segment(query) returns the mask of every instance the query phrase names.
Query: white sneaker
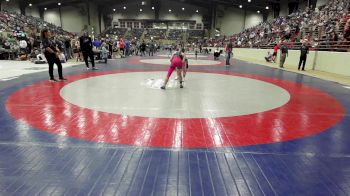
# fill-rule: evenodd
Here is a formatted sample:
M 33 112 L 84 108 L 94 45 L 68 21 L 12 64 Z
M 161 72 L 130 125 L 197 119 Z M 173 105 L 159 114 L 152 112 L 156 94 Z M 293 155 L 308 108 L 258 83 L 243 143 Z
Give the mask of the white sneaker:
M 89 66 L 88 68 L 87 66 L 86 70 L 90 70 Z

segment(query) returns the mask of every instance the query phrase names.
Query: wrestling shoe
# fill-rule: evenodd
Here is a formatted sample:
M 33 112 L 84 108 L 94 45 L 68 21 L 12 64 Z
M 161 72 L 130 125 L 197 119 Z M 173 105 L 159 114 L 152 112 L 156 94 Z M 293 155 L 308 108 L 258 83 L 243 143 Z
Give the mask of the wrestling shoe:
M 93 66 L 92 70 L 98 70 L 98 68 L 94 67 Z
M 164 86 L 162 86 L 161 89 L 164 90 L 167 88 Z
M 59 82 L 55 79 L 51 79 L 48 81 L 53 82 Z
M 68 79 L 64 78 L 61 78 L 58 80 L 62 81 L 66 81 Z

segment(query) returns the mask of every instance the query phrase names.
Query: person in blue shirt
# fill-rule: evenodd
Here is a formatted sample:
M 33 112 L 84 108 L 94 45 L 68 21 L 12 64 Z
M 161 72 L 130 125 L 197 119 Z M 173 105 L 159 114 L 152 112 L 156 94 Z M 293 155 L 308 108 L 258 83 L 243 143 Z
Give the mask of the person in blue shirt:
M 130 51 L 130 44 L 129 40 L 125 40 L 125 56 L 128 56 Z
M 102 44 L 101 41 L 100 41 L 96 38 L 95 38 L 93 43 L 93 47 L 94 45 L 97 49 L 101 47 Z

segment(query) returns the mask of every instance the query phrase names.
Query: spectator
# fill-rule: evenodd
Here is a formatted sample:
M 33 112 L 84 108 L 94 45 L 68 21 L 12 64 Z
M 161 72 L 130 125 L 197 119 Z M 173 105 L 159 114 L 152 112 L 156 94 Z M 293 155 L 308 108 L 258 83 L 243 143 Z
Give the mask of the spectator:
M 89 67 L 89 65 L 88 59 L 89 57 L 92 65 L 92 69 L 94 70 L 97 70 L 97 68 L 95 68 L 94 55 L 93 50 L 93 46 L 91 38 L 89 37 L 87 32 L 84 32 L 82 36 L 80 38 L 79 43 L 80 41 L 80 46 L 83 56 L 87 69 L 91 69 Z
M 283 41 L 280 48 L 281 52 L 280 57 L 280 63 L 279 67 L 282 68 L 284 68 L 284 64 L 287 56 L 288 56 L 288 49 L 285 43 Z
M 121 58 L 125 57 L 125 44 L 123 40 L 124 39 L 120 39 L 119 44 Z
M 49 66 L 49 71 L 50 81 L 54 82 L 58 82 L 57 81 L 54 77 L 53 71 L 54 67 L 53 68 L 54 64 L 56 64 L 58 68 L 59 78 L 59 80 L 66 80 L 63 76 L 62 69 L 62 65 L 59 58 L 60 52 L 57 47 L 55 43 L 52 41 L 51 32 L 45 29 L 46 30 L 43 30 L 41 34 L 42 40 L 43 50 Z
M 66 57 L 67 59 L 71 59 L 72 57 L 72 50 L 71 41 L 69 37 L 67 37 L 64 43 L 65 45 L 66 53 Z
M 229 42 L 226 46 L 225 50 L 226 54 L 226 65 L 230 65 L 230 60 L 232 53 L 232 51 L 233 47 L 232 42 Z
M 141 43 L 140 48 L 141 56 L 145 56 L 146 46 L 145 41 L 142 41 L 142 45 Z
M 101 46 L 101 57 L 105 64 L 106 63 L 107 63 L 109 52 L 108 47 L 106 43 L 103 43 Z
M 277 44 L 276 43 L 273 49 L 274 50 L 272 56 L 272 60 L 275 64 L 276 61 L 277 55 L 279 49 L 279 45 Z
M 307 40 L 303 40 L 305 41 L 303 42 L 301 47 L 300 48 L 300 58 L 298 68 L 298 70 L 302 69 L 300 70 L 305 71 L 305 66 L 307 58 L 307 54 L 309 53 L 309 47 L 307 43 Z M 301 66 L 302 64 L 302 68 Z

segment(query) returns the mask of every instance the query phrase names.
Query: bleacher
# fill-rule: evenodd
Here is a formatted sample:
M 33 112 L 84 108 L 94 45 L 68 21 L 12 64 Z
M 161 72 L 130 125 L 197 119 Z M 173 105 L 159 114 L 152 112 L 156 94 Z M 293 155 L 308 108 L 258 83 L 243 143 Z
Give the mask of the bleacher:
M 107 35 L 113 35 L 117 36 L 122 37 L 124 36 L 127 30 L 127 28 L 115 28 L 109 27 L 111 28 L 107 28 L 103 33 L 103 35 L 109 34 Z
M 168 35 L 167 39 L 170 40 L 178 40 L 182 39 L 182 36 L 183 30 L 174 29 L 170 29 L 168 33 Z
M 40 50 L 40 41 L 41 43 L 40 32 L 44 29 L 49 29 L 55 36 L 56 41 L 62 46 L 65 40 L 74 37 L 72 33 L 65 31 L 62 28 L 35 17 L 22 15 L 18 13 L 4 10 L 0 12 L 0 29 L 1 33 L 0 44 L 0 53 L 1 59 L 16 59 L 20 55 L 26 55 L 32 53 L 36 49 Z M 21 50 L 19 44 L 20 40 L 25 40 L 30 47 Z
M 147 40 L 151 39 L 152 36 L 155 40 L 161 39 L 165 39 L 166 37 L 166 31 L 168 30 L 164 29 L 147 29 L 145 35 L 145 39 L 149 39 Z
M 312 10 L 308 7 L 304 10 L 298 10 L 285 17 L 278 17 L 270 21 L 263 22 L 258 25 L 243 31 L 230 37 L 225 38 L 224 42 L 233 41 L 234 47 L 255 48 L 271 48 L 282 41 L 288 43 L 291 49 L 298 48 L 301 43 L 306 41 L 315 48 L 313 49 L 335 51 L 348 51 L 350 47 L 350 38 L 348 33 L 344 33 L 349 31 L 350 23 L 349 0 L 329 0 L 328 4 Z M 222 40 L 220 39 L 208 41 L 204 44 L 209 46 L 222 45 Z
M 135 29 L 137 28 L 129 30 L 127 36 L 125 38 L 129 40 L 132 39 L 137 38 L 135 39 L 140 39 L 144 31 L 144 29 Z

